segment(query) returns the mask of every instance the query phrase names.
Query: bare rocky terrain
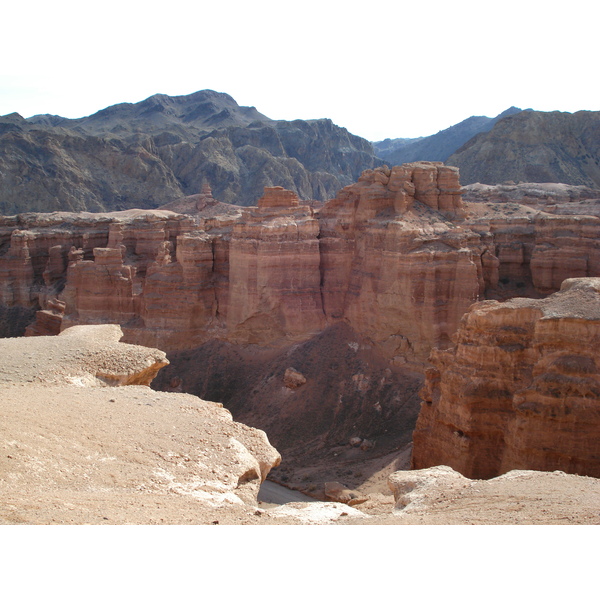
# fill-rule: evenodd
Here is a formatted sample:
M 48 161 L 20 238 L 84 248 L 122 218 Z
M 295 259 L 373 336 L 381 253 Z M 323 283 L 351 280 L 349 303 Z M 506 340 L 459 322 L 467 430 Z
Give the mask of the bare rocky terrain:
M 259 485 L 281 458 L 262 432 L 234 422 L 224 408 L 187 394 L 152 391 L 147 385 L 122 385 L 128 381 L 144 384 L 164 362 L 164 352 L 120 343 L 118 326 L 77 326 L 56 337 L 5 339 L 0 342 L 5 359 L 0 367 L 1 450 L 0 459 L 0 524 L 356 524 L 598 524 L 600 520 L 600 480 L 567 474 L 515 471 L 489 481 L 472 481 L 444 466 L 422 471 L 397 471 L 407 461 L 409 449 L 380 460 L 365 460 L 363 467 L 371 473 L 361 486 L 344 497 L 342 490 L 329 486 L 334 498 L 343 501 L 268 503 L 258 501 Z
M 15 113 L 0 118 L 0 214 L 15 214 L 27 212 L 78 211 L 105 212 L 135 208 L 154 208 L 188 195 L 199 193 L 205 183 L 210 184 L 218 201 L 242 205 L 255 205 L 265 186 L 281 185 L 298 193 L 301 198 L 323 200 L 334 195 L 338 189 L 354 181 L 364 169 L 384 164 L 374 155 L 371 143 L 324 119 L 314 120 L 274 121 L 253 108 L 239 106 L 231 96 L 210 90 L 203 90 L 186 96 L 153 95 L 142 102 L 117 104 L 80 119 L 69 119 L 54 115 L 39 115 L 26 119 Z
M 569 434 L 574 415 L 594 408 L 597 394 L 595 357 L 577 347 L 578 334 L 526 340 L 535 326 L 530 318 L 567 279 L 590 281 L 600 276 L 598 197 L 590 187 L 556 184 L 459 185 L 458 170 L 436 162 L 370 170 L 324 205 L 303 202 L 292 190 L 265 187 L 257 207 L 244 209 L 217 202 L 208 188 L 158 209 L 105 213 L 32 213 L 0 218 L 0 303 L 5 334 L 31 337 L 4 339 L 0 384 L 5 393 L 2 476 L 9 522 L 262 523 L 570 522 L 591 524 L 597 516 L 596 480 L 581 477 L 577 464 L 597 464 L 595 446 L 582 437 L 575 450 L 565 444 L 566 462 L 553 463 L 553 427 Z M 547 438 L 539 445 L 545 463 L 529 462 L 522 430 L 515 445 L 497 410 L 500 397 L 508 399 L 500 414 L 515 410 L 509 392 L 528 364 L 548 397 L 523 407 Z M 452 453 L 479 439 L 500 450 L 499 434 L 519 459 L 500 471 L 471 472 L 470 477 L 494 477 L 511 469 L 569 472 L 552 478 L 542 472 L 480 481 L 434 469 L 446 463 L 466 474 L 461 462 L 451 462 Z M 584 284 L 585 292 L 555 320 L 557 331 L 586 331 L 596 318 L 597 286 Z M 458 400 L 447 394 L 457 375 L 439 370 L 443 390 L 436 392 L 438 358 L 455 352 L 472 359 L 461 362 L 467 380 L 486 367 L 487 385 L 456 385 Z M 319 502 L 279 507 L 259 486 L 266 477 Z M 467 315 L 484 313 L 492 305 L 493 323 L 456 348 Z M 429 470 L 409 471 L 417 449 L 433 445 L 427 434 L 441 447 Z M 412 433 L 423 401 L 438 403 L 442 408 L 416 439 Z M 540 360 L 546 338 L 559 360 Z M 511 306 L 526 308 L 522 321 L 511 322 Z M 472 402 L 460 403 L 473 397 L 481 422 L 471 417 Z M 515 509 L 514 497 L 523 498 L 528 510 Z M 449 403 L 466 423 L 450 417 Z

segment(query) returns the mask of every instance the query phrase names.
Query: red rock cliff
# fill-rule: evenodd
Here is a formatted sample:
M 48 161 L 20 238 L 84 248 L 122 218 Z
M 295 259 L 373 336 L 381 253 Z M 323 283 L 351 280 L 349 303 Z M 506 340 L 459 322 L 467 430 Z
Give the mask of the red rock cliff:
M 503 303 L 488 301 L 474 304 L 463 319 L 456 336 L 456 345 L 450 350 L 433 352 L 422 397 L 423 402 L 414 435 L 413 468 L 418 469 L 438 465 L 448 465 L 470 478 L 491 478 L 514 469 L 555 470 L 600 477 L 600 440 L 597 434 L 600 427 L 600 362 L 597 350 L 600 343 L 600 278 L 564 280 L 559 292 L 544 299 L 514 299 Z
M 257 207 L 243 211 L 208 201 L 185 215 L 167 211 L 128 211 L 108 214 L 62 213 L 0 217 L 0 301 L 7 306 L 39 307 L 41 313 L 30 333 L 55 333 L 59 326 L 105 322 L 120 323 L 126 340 L 171 350 L 194 347 L 213 338 L 246 344 L 279 345 L 309 338 L 327 326 L 342 320 L 375 344 L 393 364 L 424 364 L 432 347 L 447 347 L 464 313 L 473 302 L 487 297 L 505 298 L 518 294 L 543 295 L 556 291 L 565 277 L 600 275 L 600 219 L 594 216 L 552 215 L 528 208 L 482 213 L 474 203 L 463 204 L 457 169 L 438 163 L 416 163 L 365 171 L 357 183 L 347 187 L 318 210 L 300 202 L 296 195 L 282 188 L 267 188 Z

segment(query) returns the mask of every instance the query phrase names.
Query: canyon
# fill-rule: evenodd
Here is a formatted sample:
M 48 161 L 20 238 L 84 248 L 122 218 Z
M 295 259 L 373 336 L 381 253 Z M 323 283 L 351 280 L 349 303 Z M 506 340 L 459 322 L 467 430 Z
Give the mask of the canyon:
M 424 401 L 415 430 L 412 464 L 416 469 L 445 464 L 473 479 L 489 479 L 513 470 L 525 468 L 543 471 L 560 471 L 600 477 L 598 437 L 600 388 L 600 370 L 597 360 L 597 350 L 600 339 L 600 278 L 595 278 L 564 279 L 559 292 L 542 299 L 515 298 L 506 302 L 488 301 L 473 305 L 462 320 L 453 349 L 432 351 L 423 396 Z
M 508 461 L 496 469 L 471 471 L 457 452 L 470 439 L 482 439 L 483 457 L 494 436 L 462 422 L 472 420 L 467 408 L 456 409 L 456 391 L 440 394 L 435 386 L 457 376 L 443 373 L 460 347 L 465 319 L 483 303 L 525 297 L 538 302 L 559 291 L 566 279 L 600 277 L 598 197 L 592 188 L 560 184 L 460 185 L 458 168 L 438 163 L 420 162 L 368 170 L 326 203 L 304 201 L 294 192 L 278 186 L 265 187 L 256 207 L 244 207 L 218 202 L 206 184 L 200 194 L 180 198 L 155 210 L 136 209 L 109 213 L 30 213 L 0 217 L 0 311 L 4 335 L 51 336 L 78 326 L 118 323 L 125 343 L 162 349 L 171 363 L 159 371 L 151 386 L 163 392 L 186 393 L 225 405 L 236 420 L 265 432 L 284 460 L 270 471 L 269 478 L 325 501 L 325 482 L 336 482 L 356 496 L 369 494 L 397 469 L 417 468 L 448 464 L 468 477 L 495 477 L 510 468 L 527 469 L 554 463 Z M 596 459 L 592 446 L 584 444 L 563 451 L 578 458 L 555 468 L 573 473 Z M 506 433 L 506 455 L 523 455 L 534 442 L 513 442 Z M 557 418 L 550 408 L 539 413 L 549 437 Z M 491 371 L 500 368 L 493 339 L 486 350 Z M 521 350 L 512 356 L 524 370 Z M 461 417 L 448 416 L 447 402 Z M 507 421 L 502 427 L 524 428 Z M 498 325 L 500 332 L 517 325 Z M 589 363 L 589 356 L 572 360 Z
M 25 337 L 0 340 L 3 359 L 0 369 L 0 402 L 3 417 L 0 423 L 0 524 L 36 524 L 113 524 L 288 525 L 331 524 L 335 525 L 452 523 L 495 524 L 597 524 L 600 483 L 597 479 L 556 472 L 514 471 L 487 481 L 472 481 L 446 466 L 414 471 L 397 471 L 388 477 L 388 494 L 379 491 L 360 495 L 336 482 L 325 483 L 325 501 L 307 502 L 300 495 L 281 505 L 265 501 L 261 483 L 282 458 L 263 432 L 234 421 L 229 412 L 216 402 L 206 402 L 191 394 L 156 392 L 148 386 L 168 361 L 163 351 L 123 343 L 119 325 L 86 325 L 70 327 L 56 336 Z

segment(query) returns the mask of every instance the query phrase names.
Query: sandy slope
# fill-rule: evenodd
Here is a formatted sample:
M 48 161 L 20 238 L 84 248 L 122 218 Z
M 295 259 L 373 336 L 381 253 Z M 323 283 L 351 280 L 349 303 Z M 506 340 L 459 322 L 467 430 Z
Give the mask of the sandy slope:
M 402 510 L 397 510 L 388 482 L 389 475 L 407 463 L 409 446 L 387 456 L 372 458 L 366 453 L 357 493 L 366 501 L 354 506 L 331 502 L 293 503 L 278 507 L 256 501 L 261 474 L 278 461 L 263 433 L 231 420 L 229 413 L 216 404 L 205 402 L 189 394 L 157 392 L 144 385 L 106 387 L 107 375 L 113 383 L 146 371 L 163 358 L 157 351 L 118 344 L 106 329 L 107 339 L 99 337 L 84 344 L 75 335 L 0 341 L 3 360 L 0 366 L 0 524 L 406 524 L 494 524 L 498 523 L 591 524 L 600 523 L 600 480 L 561 473 L 516 472 L 490 481 L 471 481 L 461 477 L 434 486 L 427 472 L 421 477 L 427 491 Z M 117 343 L 116 357 L 128 356 L 120 368 L 109 360 L 110 352 L 100 350 Z M 343 475 L 343 452 L 337 469 L 329 475 Z

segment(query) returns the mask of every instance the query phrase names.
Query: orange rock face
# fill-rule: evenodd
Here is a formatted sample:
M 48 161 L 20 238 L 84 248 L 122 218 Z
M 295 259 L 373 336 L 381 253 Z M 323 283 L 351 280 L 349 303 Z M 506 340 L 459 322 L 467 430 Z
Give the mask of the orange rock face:
M 435 163 L 417 163 L 365 172 L 357 184 L 345 188 L 320 210 L 321 232 L 321 260 L 324 308 L 329 319 L 345 317 L 355 330 L 377 342 L 391 359 L 424 361 L 433 345 L 446 345 L 465 311 L 484 291 L 481 257 L 483 250 L 479 236 L 462 226 L 462 212 L 457 171 Z M 439 180 L 443 181 L 443 190 L 435 186 Z M 446 207 L 444 211 L 437 210 L 441 204 Z
M 556 215 L 534 212 L 479 218 L 463 203 L 457 168 L 423 162 L 365 171 L 357 183 L 343 189 L 318 210 L 300 202 L 294 193 L 279 187 L 267 188 L 257 207 L 242 210 L 214 202 L 207 187 L 185 208 L 186 215 L 168 211 L 130 211 L 101 215 L 65 213 L 0 217 L 0 303 L 40 309 L 38 320 L 29 333 L 54 333 L 71 325 L 109 322 L 121 324 L 127 341 L 169 349 L 191 348 L 215 338 L 242 344 L 280 345 L 307 339 L 331 324 L 342 321 L 373 342 L 393 364 L 424 365 L 432 348 L 447 348 L 463 314 L 473 302 L 488 297 L 508 297 L 523 293 L 540 296 L 556 291 L 566 277 L 600 275 L 600 221 L 597 217 Z
M 456 335 L 456 345 L 450 350 L 433 352 L 422 397 L 424 401 L 414 435 L 413 468 L 419 469 L 437 465 L 448 465 L 469 478 L 491 478 L 514 469 L 555 470 L 600 477 L 600 440 L 597 434 L 600 427 L 600 362 L 597 350 L 600 340 L 600 278 L 564 280 L 560 291 L 544 299 L 514 299 L 503 303 L 488 301 L 475 304 L 466 314 Z

